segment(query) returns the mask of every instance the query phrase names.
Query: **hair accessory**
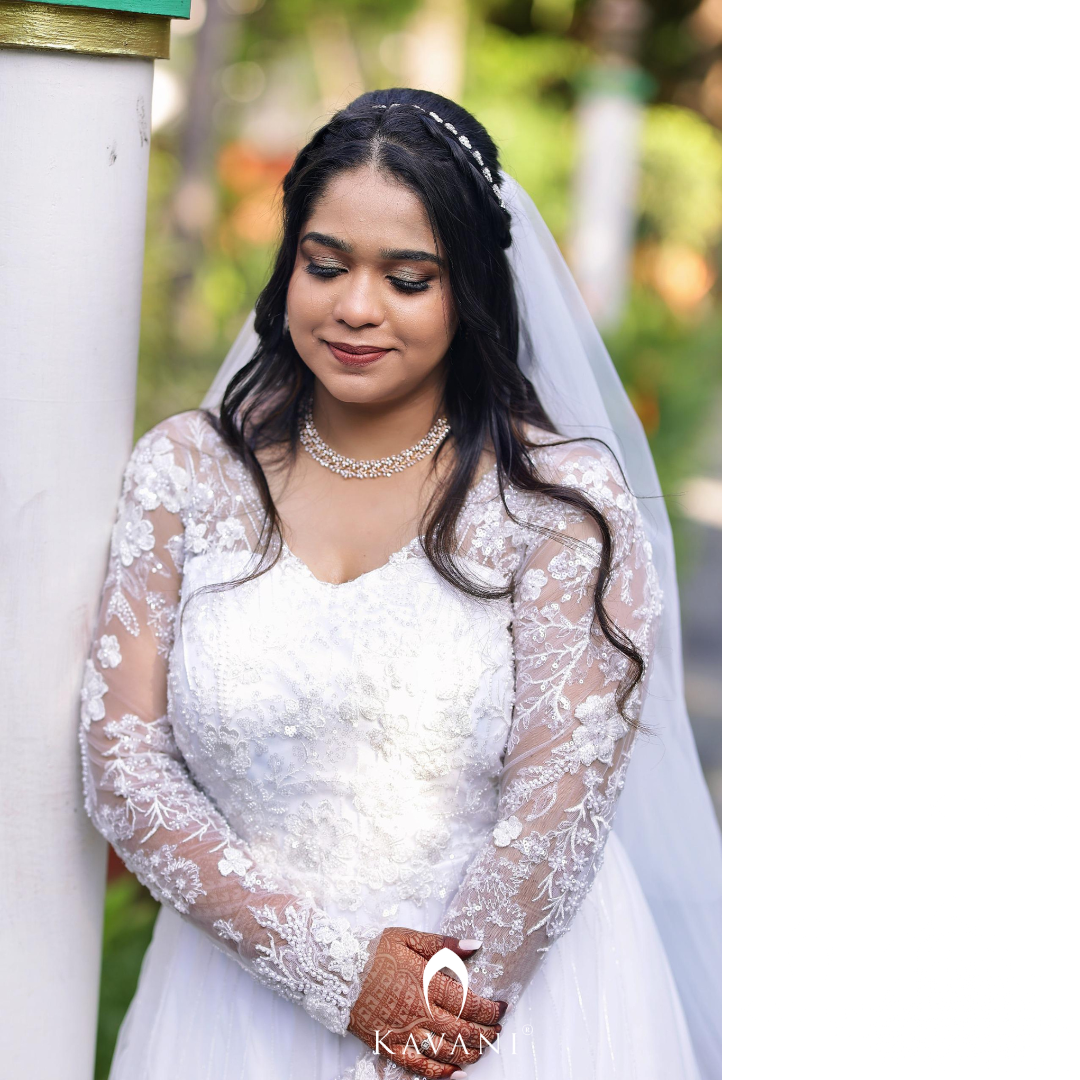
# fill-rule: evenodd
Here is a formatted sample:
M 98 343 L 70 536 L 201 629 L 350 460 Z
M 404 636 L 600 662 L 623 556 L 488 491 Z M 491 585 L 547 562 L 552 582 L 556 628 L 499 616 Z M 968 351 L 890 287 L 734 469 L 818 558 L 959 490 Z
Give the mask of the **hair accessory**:
M 478 164 L 482 174 L 491 186 L 503 210 L 507 210 L 499 185 L 495 181 L 489 169 L 485 164 L 479 151 L 473 148 L 469 139 L 464 135 L 460 134 L 452 124 L 444 120 L 435 112 L 427 110 L 416 104 L 395 102 L 390 104 L 374 104 L 372 108 L 387 109 L 400 105 L 411 104 L 413 108 L 425 113 L 453 134 L 465 149 L 469 151 Z

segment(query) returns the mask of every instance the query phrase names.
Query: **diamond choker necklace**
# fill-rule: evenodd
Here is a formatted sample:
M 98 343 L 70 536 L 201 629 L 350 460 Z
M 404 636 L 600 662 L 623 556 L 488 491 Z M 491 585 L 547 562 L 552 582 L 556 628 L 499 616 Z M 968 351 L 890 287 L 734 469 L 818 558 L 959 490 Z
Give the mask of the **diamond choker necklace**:
M 314 425 L 311 406 L 309 402 L 302 416 L 300 440 L 307 451 L 316 462 L 345 478 L 363 478 L 388 477 L 409 467 L 432 454 L 450 432 L 449 424 L 443 417 L 437 418 L 428 433 L 415 445 L 399 453 L 378 459 L 360 460 L 349 458 L 339 454 L 328 446 L 319 435 Z

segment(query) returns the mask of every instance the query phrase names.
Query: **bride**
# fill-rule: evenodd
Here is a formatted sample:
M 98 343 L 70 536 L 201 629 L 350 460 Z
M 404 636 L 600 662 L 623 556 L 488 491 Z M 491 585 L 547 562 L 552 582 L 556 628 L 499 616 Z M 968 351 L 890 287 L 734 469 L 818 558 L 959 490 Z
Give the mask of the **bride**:
M 126 468 L 95 639 L 86 665 L 80 733 L 88 814 L 162 906 L 112 1064 L 111 1080 L 337 1080 L 364 1077 L 599 1078 L 719 1077 L 719 841 L 682 705 L 670 530 L 657 491 L 647 445 L 553 240 L 525 192 L 499 169 L 496 146 L 470 113 L 433 93 L 402 89 L 368 92 L 339 113 L 301 150 L 284 182 L 284 236 L 268 283 L 201 409 L 170 417 L 139 439 Z

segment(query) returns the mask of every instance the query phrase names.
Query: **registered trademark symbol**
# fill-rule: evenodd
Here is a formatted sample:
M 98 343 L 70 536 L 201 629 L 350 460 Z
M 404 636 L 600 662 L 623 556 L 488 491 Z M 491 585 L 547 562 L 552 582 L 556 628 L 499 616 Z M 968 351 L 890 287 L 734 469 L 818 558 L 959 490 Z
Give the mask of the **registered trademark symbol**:
M 525 1025 L 522 1029 L 523 1033 L 531 1033 L 531 1025 Z

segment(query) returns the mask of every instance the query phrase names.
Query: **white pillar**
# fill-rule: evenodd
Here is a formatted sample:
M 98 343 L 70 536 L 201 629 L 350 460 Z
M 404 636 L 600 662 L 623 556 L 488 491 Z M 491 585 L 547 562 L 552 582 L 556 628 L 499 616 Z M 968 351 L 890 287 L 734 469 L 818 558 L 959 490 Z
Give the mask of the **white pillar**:
M 102 581 L 121 473 L 132 440 L 150 129 L 152 60 L 0 47 L 0 701 L 3 709 L 0 768 L 0 1074 L 41 1080 L 87 1080 L 93 1073 L 106 847 L 82 811 L 77 739 L 79 685 Z
M 406 25 L 401 38 L 402 53 L 400 71 L 403 86 L 432 91 L 453 100 L 459 100 L 464 82 L 466 41 L 468 26 L 468 7 L 464 0 L 423 0 Z
M 636 223 L 641 130 L 644 110 L 640 100 L 620 92 L 588 93 L 577 107 L 577 156 L 573 193 L 573 222 L 569 247 L 574 276 L 593 318 L 602 329 L 617 324 L 626 302 Z
M 596 62 L 586 71 L 576 112 L 577 147 L 573 197 L 573 217 L 568 252 L 575 278 L 595 321 L 603 330 L 618 325 L 626 302 L 635 237 L 643 99 L 651 93 L 652 80 L 635 61 L 650 14 L 644 0 L 591 0 L 587 7 L 588 35 L 596 51 Z

